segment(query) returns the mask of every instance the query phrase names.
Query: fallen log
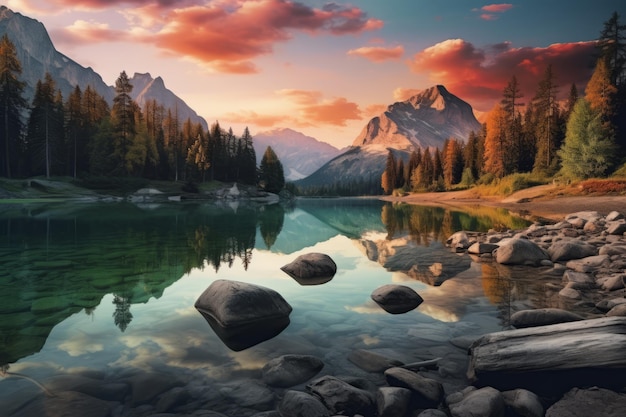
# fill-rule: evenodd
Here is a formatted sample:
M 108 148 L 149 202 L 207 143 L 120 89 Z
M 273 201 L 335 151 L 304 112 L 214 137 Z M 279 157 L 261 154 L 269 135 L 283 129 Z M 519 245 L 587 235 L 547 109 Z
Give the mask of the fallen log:
M 576 386 L 580 387 L 596 385 L 614 388 L 626 386 L 626 317 L 610 317 L 498 332 L 485 335 L 474 342 L 469 349 L 470 358 L 467 376 L 472 383 L 478 386 L 491 386 L 503 390 L 513 389 L 518 387 L 546 391 L 560 391 Z

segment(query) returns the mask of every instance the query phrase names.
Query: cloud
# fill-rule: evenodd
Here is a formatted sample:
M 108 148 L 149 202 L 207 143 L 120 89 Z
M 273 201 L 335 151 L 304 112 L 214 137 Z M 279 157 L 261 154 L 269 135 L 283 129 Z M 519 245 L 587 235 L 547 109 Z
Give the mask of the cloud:
M 110 42 L 122 41 L 129 38 L 129 34 L 123 31 L 115 30 L 111 29 L 107 23 L 101 23 L 93 21 L 76 20 L 72 25 L 68 26 L 61 31 L 54 31 L 55 39 L 61 42 L 70 43 L 87 43 Z
M 393 92 L 393 96 L 396 101 L 405 101 L 417 94 L 421 92 L 422 90 L 410 88 L 404 88 L 398 87 L 400 88 L 396 88 Z
M 383 25 L 382 21 L 368 17 L 360 8 L 330 3 L 318 9 L 290 0 L 215 0 L 210 2 L 195 0 L 181 2 L 162 0 L 156 3 L 145 0 L 116 1 L 100 0 L 81 0 L 77 2 L 66 0 L 56 0 L 58 6 L 100 8 L 117 3 L 130 4 L 134 7 L 121 12 L 129 23 L 128 38 L 140 43 L 152 44 L 161 49 L 196 61 L 217 72 L 232 73 L 251 73 L 259 71 L 253 62 L 258 57 L 271 54 L 276 43 L 289 41 L 295 32 L 304 32 L 312 35 L 323 34 L 339 36 L 380 29 Z M 88 33 L 83 35 L 69 27 L 62 39 L 74 43 L 90 43 L 118 37 L 117 32 L 109 35 L 101 31 L 101 38 L 95 38 Z
M 362 47 L 354 49 L 348 51 L 348 55 L 360 56 L 369 60 L 377 63 L 382 62 L 388 60 L 396 60 L 401 58 L 404 54 L 404 47 L 399 45 L 395 47 L 388 47 L 378 46 Z
M 502 13 L 511 9 L 513 6 L 512 4 L 504 3 L 500 4 L 494 4 L 486 5 L 481 8 L 481 10 L 492 13 Z
M 509 43 L 503 43 L 483 48 L 478 48 L 472 44 L 461 39 L 450 39 L 427 48 L 415 55 L 408 63 L 413 72 L 428 75 L 433 83 L 445 85 L 450 91 L 467 101 L 479 110 L 485 111 L 492 108 L 494 101 L 502 99 L 502 90 L 515 74 L 527 103 L 535 94 L 539 81 L 548 65 L 551 64 L 562 96 L 566 96 L 572 83 L 581 89 L 585 86 L 593 70 L 596 49 L 594 41 L 550 45 L 542 48 L 536 47 L 515 48 Z

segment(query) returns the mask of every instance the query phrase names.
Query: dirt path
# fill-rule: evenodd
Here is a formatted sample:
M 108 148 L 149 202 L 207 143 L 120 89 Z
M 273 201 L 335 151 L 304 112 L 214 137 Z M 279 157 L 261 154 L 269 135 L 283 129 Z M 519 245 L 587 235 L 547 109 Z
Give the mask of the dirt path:
M 416 193 L 401 197 L 383 197 L 385 201 L 404 202 L 412 204 L 446 206 L 457 207 L 481 205 L 506 208 L 512 212 L 521 214 L 528 217 L 537 217 L 560 221 L 568 214 L 580 211 L 593 210 L 605 215 L 612 211 L 626 212 L 626 196 L 620 196 L 604 195 L 600 196 L 578 195 L 563 195 L 562 188 L 552 185 L 543 185 L 521 190 L 505 198 L 496 196 L 480 196 L 471 190 L 434 193 Z

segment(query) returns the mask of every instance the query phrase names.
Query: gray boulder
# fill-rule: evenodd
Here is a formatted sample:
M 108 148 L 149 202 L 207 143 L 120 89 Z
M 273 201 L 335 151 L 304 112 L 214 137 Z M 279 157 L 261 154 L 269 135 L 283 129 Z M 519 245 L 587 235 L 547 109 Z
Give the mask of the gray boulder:
M 337 267 L 335 263 L 328 255 L 320 253 L 309 253 L 300 256 L 290 263 L 280 268 L 295 280 L 302 285 L 318 285 L 330 281 L 336 273 Z
M 237 351 L 245 349 L 275 336 L 287 327 L 289 323 L 289 318 L 292 308 L 279 293 L 271 289 L 242 282 L 226 280 L 216 280 L 202 293 L 195 303 L 195 307 L 209 323 L 215 332 L 230 349 Z
M 444 393 L 442 384 L 430 378 L 426 378 L 415 372 L 402 368 L 396 367 L 385 370 L 385 378 L 390 386 L 400 387 L 409 389 L 413 394 L 413 401 L 416 407 L 421 408 L 429 408 L 438 406 L 443 399 Z
M 303 383 L 307 381 L 319 373 L 325 364 L 319 359 L 313 356 L 307 355 L 284 355 L 269 361 L 262 369 L 262 378 L 265 383 L 271 386 L 280 387 L 291 387 Z
M 468 248 L 468 253 L 473 254 L 479 255 L 486 254 L 491 254 L 494 250 L 498 248 L 498 245 L 490 243 L 482 242 L 477 242 L 473 244 Z
M 401 417 L 406 415 L 411 399 L 411 391 L 405 388 L 397 387 L 382 387 L 378 390 L 376 399 L 378 412 L 378 417 Z
M 598 417 L 622 417 L 626 408 L 626 394 L 622 394 L 602 388 L 595 387 L 587 389 L 573 388 L 547 410 L 545 417 L 587 417 L 591 416 Z
M 512 411 L 511 415 L 522 417 L 544 417 L 544 408 L 538 396 L 532 392 L 524 389 L 516 389 L 514 390 L 502 392 L 506 408 Z
M 505 417 L 505 405 L 503 396 L 499 391 L 491 387 L 486 387 L 468 393 L 461 401 L 449 405 L 452 417 L 474 417 L 478 416 L 485 417 Z
M 423 302 L 423 298 L 415 291 L 411 288 L 407 286 L 392 284 L 387 284 L 378 288 L 372 292 L 371 297 L 374 301 L 386 311 L 392 314 L 401 314 L 413 310 Z
M 584 319 L 583 317 L 574 313 L 565 310 L 554 308 L 543 308 L 541 309 L 525 310 L 519 311 L 511 315 L 510 322 L 511 325 L 517 328 L 525 328 L 560 323 L 582 320 Z
M 290 390 L 285 393 L 278 407 L 279 412 L 281 417 L 330 417 L 330 412 L 319 399 L 307 393 Z
M 596 287 L 595 278 L 590 274 L 582 272 L 567 270 L 563 276 L 563 281 L 567 287 L 579 290 L 583 290 L 590 289 Z
M 622 304 L 619 304 L 610 309 L 606 314 L 607 317 L 614 317 L 618 316 L 622 317 L 626 317 L 626 303 Z
M 332 376 L 323 376 L 311 382 L 307 387 L 308 391 L 319 398 L 326 407 L 334 414 L 352 415 L 359 414 L 365 417 L 373 417 L 376 413 L 376 409 L 373 397 L 369 392 L 351 385 L 348 383 Z
M 608 222 L 607 225 L 607 233 L 611 234 L 612 235 L 623 235 L 626 231 L 626 221 L 624 220 L 616 220 L 618 221 Z
M 450 236 L 446 241 L 446 245 L 458 251 L 462 251 L 470 247 L 470 243 L 467 234 L 463 231 L 459 231 Z
M 495 251 L 496 257 L 496 261 L 501 264 L 528 265 L 539 265 L 541 261 L 549 259 L 549 255 L 537 245 L 528 239 L 520 238 L 513 238 L 499 245 L 499 248 Z
M 573 259 L 578 259 L 590 256 L 593 256 L 597 254 L 597 248 L 591 245 L 583 242 L 575 241 L 561 240 L 552 244 L 548 250 L 551 261 L 556 262 L 567 261 Z
M 220 394 L 229 401 L 241 407 L 254 409 L 260 411 L 264 411 L 271 410 L 274 406 L 275 396 L 273 392 L 268 386 L 257 380 L 249 379 L 232 382 L 225 385 L 219 389 Z
M 566 267 L 575 271 L 587 273 L 588 272 L 592 272 L 610 262 L 609 256 L 605 255 L 596 255 L 578 259 L 571 260 L 566 263 Z

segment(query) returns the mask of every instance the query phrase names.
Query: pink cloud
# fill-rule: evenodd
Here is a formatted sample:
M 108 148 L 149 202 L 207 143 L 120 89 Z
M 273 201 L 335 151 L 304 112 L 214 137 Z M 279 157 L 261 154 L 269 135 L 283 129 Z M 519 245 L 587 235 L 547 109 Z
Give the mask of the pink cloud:
M 485 13 L 483 14 L 481 14 L 480 17 L 481 19 L 489 21 L 492 20 L 496 20 L 499 18 L 495 15 L 493 14 L 489 14 Z
M 492 13 L 502 13 L 511 9 L 514 6 L 511 4 L 504 3 L 500 4 L 494 4 L 486 5 L 481 8 L 481 10 Z
M 584 42 L 561 44 L 554 44 L 544 48 L 534 48 L 530 47 L 514 48 L 507 42 L 483 49 L 477 48 L 472 44 L 460 39 L 452 39 L 432 46 L 416 54 L 408 64 L 414 73 L 427 73 L 434 84 L 444 84 L 451 91 L 468 101 L 479 110 L 489 110 L 496 100 L 502 99 L 502 91 L 513 75 L 517 78 L 524 95 L 523 101 L 530 101 L 535 94 L 538 84 L 548 64 L 551 64 L 562 96 L 568 95 L 571 84 L 576 84 L 581 91 L 586 84 L 592 72 L 595 59 L 595 42 Z
M 402 46 L 391 47 L 375 46 L 368 47 L 362 47 L 348 51 L 348 55 L 359 56 L 367 59 L 373 62 L 379 63 L 388 60 L 396 60 L 400 58 L 404 55 L 404 47 Z
M 150 43 L 166 51 L 193 59 L 219 72 L 238 73 L 257 72 L 254 60 L 261 56 L 271 54 L 276 43 L 290 41 L 295 30 L 313 34 L 327 34 L 339 36 L 380 29 L 383 25 L 382 21 L 370 18 L 359 8 L 331 3 L 317 9 L 291 0 L 218 0 L 210 2 L 195 0 L 190 0 L 182 3 L 171 0 L 162 0 L 156 4 L 146 0 L 119 0 L 120 3 L 131 4 L 137 7 L 123 11 L 130 24 L 135 26 L 129 30 L 130 38 L 137 42 Z M 98 40 L 106 41 L 110 38 L 103 32 L 99 38 L 67 28 L 61 38 L 74 43 L 90 43 Z M 84 0 L 76 2 L 67 0 L 55 0 L 58 4 L 76 8 L 80 7 L 103 8 L 118 1 L 98 0 Z

